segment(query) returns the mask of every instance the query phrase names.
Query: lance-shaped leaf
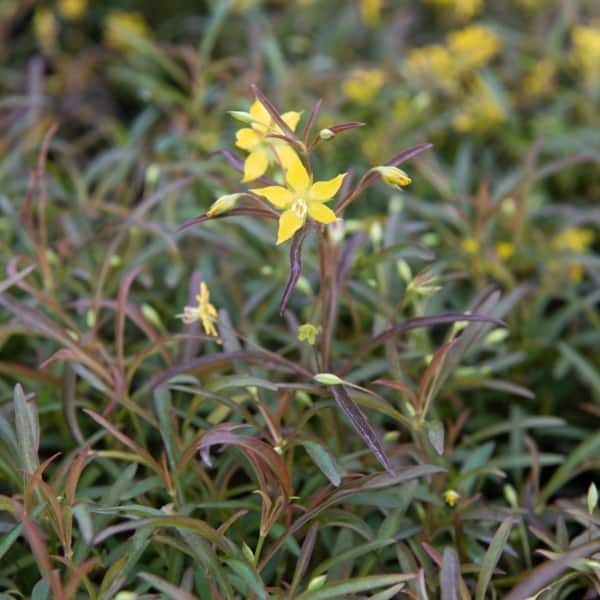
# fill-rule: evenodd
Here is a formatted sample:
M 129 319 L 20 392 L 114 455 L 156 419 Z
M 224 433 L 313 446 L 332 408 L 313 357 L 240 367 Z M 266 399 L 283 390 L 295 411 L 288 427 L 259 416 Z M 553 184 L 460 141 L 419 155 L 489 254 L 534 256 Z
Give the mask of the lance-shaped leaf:
M 280 315 L 283 316 L 290 297 L 302 272 L 302 246 L 308 232 L 308 227 L 303 227 L 294 234 L 290 247 L 289 261 L 290 267 L 289 275 L 280 301 L 279 310 Z
M 251 84 L 251 88 L 256 97 L 264 107 L 273 119 L 273 120 L 286 135 L 293 139 L 297 139 L 294 132 L 281 117 L 280 113 L 273 104 L 255 84 Z
M 335 385 L 330 388 L 332 392 L 334 399 L 351 423 L 353 427 L 373 453 L 377 459 L 390 475 L 394 475 L 395 472 L 385 453 L 376 433 L 371 426 L 357 404 L 351 398 L 343 385 Z
M 176 232 L 178 233 L 188 228 L 206 221 L 237 216 L 255 216 L 265 218 L 277 219 L 279 215 L 275 211 L 271 211 L 267 209 L 250 207 L 241 207 L 235 208 L 221 214 L 216 214 L 210 215 L 206 213 L 193 218 L 186 221 L 177 227 Z

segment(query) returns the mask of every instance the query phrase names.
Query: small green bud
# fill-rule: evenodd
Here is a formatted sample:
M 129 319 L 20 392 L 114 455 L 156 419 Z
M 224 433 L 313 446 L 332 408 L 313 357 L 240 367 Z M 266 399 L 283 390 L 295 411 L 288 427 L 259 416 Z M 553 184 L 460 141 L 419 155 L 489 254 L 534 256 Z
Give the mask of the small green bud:
M 598 491 L 596 485 L 592 482 L 588 488 L 587 501 L 588 513 L 592 514 L 597 506 L 598 502 Z
M 343 384 L 346 382 L 340 378 L 336 375 L 332 373 L 320 373 L 314 376 L 314 380 L 323 385 L 328 385 L 326 386 Z
M 325 583 L 327 579 L 327 574 L 325 574 L 312 578 L 307 587 L 307 591 L 315 591 L 321 588 Z
M 250 547 L 248 546 L 246 542 L 242 542 L 242 553 L 247 560 L 252 564 L 255 564 L 255 559 L 254 554 Z
M 325 128 L 319 131 L 319 138 L 323 140 L 328 140 L 334 137 L 335 135 L 335 131 L 334 133 L 331 129 Z
M 319 333 L 319 328 L 309 323 L 299 325 L 298 330 L 298 337 L 297 335 L 299 341 L 306 341 L 308 344 L 313 345 L 315 344 L 317 334 Z
M 239 193 L 224 195 L 218 198 L 209 208 L 207 212 L 207 216 L 216 216 L 224 213 L 229 211 L 234 207 L 238 200 L 243 194 Z
M 257 120 L 249 113 L 244 111 L 236 111 L 230 110 L 232 111 L 227 111 L 231 116 L 237 120 L 247 124 L 251 124 Z

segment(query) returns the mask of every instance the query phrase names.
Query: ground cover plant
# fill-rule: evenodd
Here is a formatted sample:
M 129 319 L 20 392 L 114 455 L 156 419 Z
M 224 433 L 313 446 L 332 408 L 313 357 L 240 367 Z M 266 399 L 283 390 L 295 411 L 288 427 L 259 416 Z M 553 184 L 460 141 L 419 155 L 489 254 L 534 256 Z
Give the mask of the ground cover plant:
M 469 598 L 594 598 L 600 595 L 598 480 L 600 461 L 600 284 L 598 180 L 600 149 L 600 11 L 594 0 L 316 1 L 122 2 L 5 0 L 0 6 L 0 533 L 0 598 L 186 599 Z

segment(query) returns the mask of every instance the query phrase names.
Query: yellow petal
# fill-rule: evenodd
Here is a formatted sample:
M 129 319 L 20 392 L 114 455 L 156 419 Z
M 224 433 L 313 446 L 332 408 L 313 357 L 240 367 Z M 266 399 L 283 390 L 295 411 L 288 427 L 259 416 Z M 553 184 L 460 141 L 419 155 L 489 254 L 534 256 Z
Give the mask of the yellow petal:
M 267 186 L 267 187 L 252 189 L 249 191 L 264 197 L 277 208 L 287 208 L 293 201 L 293 194 L 286 188 L 279 186 Z
M 250 150 L 262 140 L 261 136 L 256 132 L 252 129 L 248 128 L 242 128 L 236 132 L 236 146 L 244 150 Z
M 287 210 L 281 214 L 279 221 L 279 228 L 278 230 L 277 245 L 291 238 L 297 230 L 303 226 L 305 220 L 299 217 L 291 210 Z
M 333 210 L 328 207 L 320 202 L 312 202 L 308 204 L 308 214 L 316 221 L 320 223 L 327 224 L 334 223 L 337 219 L 337 217 Z
M 271 117 L 269 113 L 260 101 L 257 99 L 252 105 L 249 111 L 253 118 L 263 125 L 269 125 L 271 121 Z
M 338 192 L 347 173 L 342 173 L 329 180 L 314 183 L 311 187 L 310 192 L 310 196 L 311 200 L 322 202 L 329 200 Z
M 260 149 L 254 151 L 249 154 L 244 163 L 244 176 L 241 182 L 247 182 L 252 181 L 262 176 L 267 170 L 269 162 L 268 156 L 264 150 Z
M 286 175 L 286 180 L 289 186 L 295 191 L 300 193 L 304 193 L 310 185 L 310 179 L 305 167 L 297 155 L 295 153 L 287 158 L 288 161 Z
M 282 140 L 272 139 L 271 142 L 274 151 L 283 169 L 287 170 L 292 163 L 296 160 L 296 154 L 294 150 L 291 145 L 286 142 Z
M 296 128 L 301 116 L 300 112 L 293 111 L 289 111 L 281 115 L 282 120 L 283 120 L 293 132 Z

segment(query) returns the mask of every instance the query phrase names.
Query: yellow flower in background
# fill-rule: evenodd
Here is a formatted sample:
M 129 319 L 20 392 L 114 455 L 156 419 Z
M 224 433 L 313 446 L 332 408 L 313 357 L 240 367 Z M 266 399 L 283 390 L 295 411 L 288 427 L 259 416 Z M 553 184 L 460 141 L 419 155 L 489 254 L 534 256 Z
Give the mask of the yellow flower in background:
M 460 494 L 456 491 L 452 489 L 449 489 L 444 492 L 443 496 L 445 501 L 450 507 L 455 507 L 458 502 L 460 498 Z
M 359 104 L 366 104 L 374 98 L 383 86 L 385 78 L 384 70 L 377 68 L 356 68 L 351 71 L 349 76 L 342 82 L 342 92 L 348 99 Z
M 483 4 L 482 0 L 427 0 L 427 3 L 445 11 L 449 12 L 457 18 L 457 19 L 466 21 L 470 19 L 481 10 Z
M 571 60 L 584 74 L 589 81 L 594 82 L 600 80 L 600 28 L 588 26 L 576 26 L 572 32 L 572 41 Z
M 319 332 L 319 328 L 309 323 L 305 323 L 298 327 L 298 335 L 297 337 L 299 341 L 306 341 L 309 345 L 314 345 L 316 341 L 316 337 Z
M 501 39 L 492 31 L 485 27 L 477 25 L 472 25 L 463 29 L 452 32 L 448 37 L 448 50 L 455 65 L 461 73 L 477 70 L 487 64 L 500 50 L 502 46 Z
M 150 33 L 148 26 L 142 14 L 135 12 L 131 12 L 119 10 L 109 12 L 105 25 L 104 35 L 107 45 L 124 50 L 131 49 L 131 37 L 149 37 Z
M 62 17 L 68 20 L 78 20 L 84 15 L 87 9 L 87 0 L 59 0 L 57 5 L 58 11 Z
M 523 89 L 528 96 L 532 98 L 539 98 L 553 93 L 554 89 L 554 81 L 556 73 L 556 64 L 548 60 L 537 62 L 523 80 Z
M 432 44 L 425 46 L 412 49 L 407 54 L 404 65 L 406 78 L 410 80 L 425 81 L 437 87 L 451 91 L 455 91 L 458 87 L 455 65 L 453 60 L 447 48 L 440 44 Z
M 501 260 L 508 260 L 514 253 L 515 249 L 513 244 L 510 242 L 503 241 L 505 242 L 498 242 L 495 247 L 496 253 Z
M 472 237 L 467 237 L 461 241 L 461 246 L 464 251 L 469 254 L 477 254 L 480 250 L 480 244 L 478 240 Z
M 179 315 L 185 324 L 190 324 L 199 320 L 201 321 L 203 329 L 207 335 L 218 336 L 218 333 L 215 327 L 217 321 L 218 315 L 216 308 L 210 302 L 210 293 L 207 285 L 201 281 L 199 292 L 196 296 L 196 300 L 198 304 L 196 307 L 184 306 L 184 315 Z
M 41 48 L 47 52 L 50 52 L 57 48 L 58 32 L 58 25 L 54 14 L 50 9 L 42 7 L 38 7 L 35 11 L 33 19 L 33 27 L 36 38 Z
M 244 175 L 242 181 L 247 182 L 252 181 L 264 175 L 270 164 L 279 162 L 283 168 L 287 168 L 288 160 L 293 160 L 295 153 L 291 146 L 284 140 L 266 137 L 271 134 L 282 134 L 281 129 L 273 121 L 272 117 L 260 101 L 256 100 L 251 107 L 249 113 L 232 113 L 237 118 L 246 114 L 246 121 L 252 126 L 238 130 L 236 134 L 236 146 L 249 153 L 244 163 Z M 296 128 L 302 113 L 290 111 L 281 115 L 282 119 L 293 132 Z
M 588 228 L 580 228 L 570 227 L 562 230 L 554 239 L 552 245 L 555 250 L 561 252 L 567 252 L 583 254 L 588 251 L 594 240 L 594 231 Z M 567 271 L 571 279 L 577 283 L 583 279 L 583 267 L 579 262 L 571 261 L 567 265 Z M 551 270 L 558 270 L 560 265 L 559 261 L 553 260 Z
M 250 190 L 256 194 L 264 197 L 274 206 L 283 211 L 279 219 L 279 223 L 277 245 L 291 238 L 304 224 L 308 215 L 317 223 L 328 224 L 335 222 L 337 218 L 336 213 L 324 204 L 333 198 L 341 186 L 346 173 L 340 174 L 330 180 L 313 183 L 306 169 L 298 157 L 294 154 L 294 159 L 289 161 L 286 173 L 286 187 L 274 185 Z
M 360 0 L 360 12 L 363 23 L 369 27 L 376 27 L 379 23 L 381 18 L 382 0 Z
M 503 123 L 506 117 L 504 110 L 493 90 L 481 79 L 477 79 L 474 84 L 470 93 L 464 100 L 460 109 L 454 118 L 453 123 L 454 128 L 460 132 L 469 132 L 476 131 L 483 132 L 491 130 Z

